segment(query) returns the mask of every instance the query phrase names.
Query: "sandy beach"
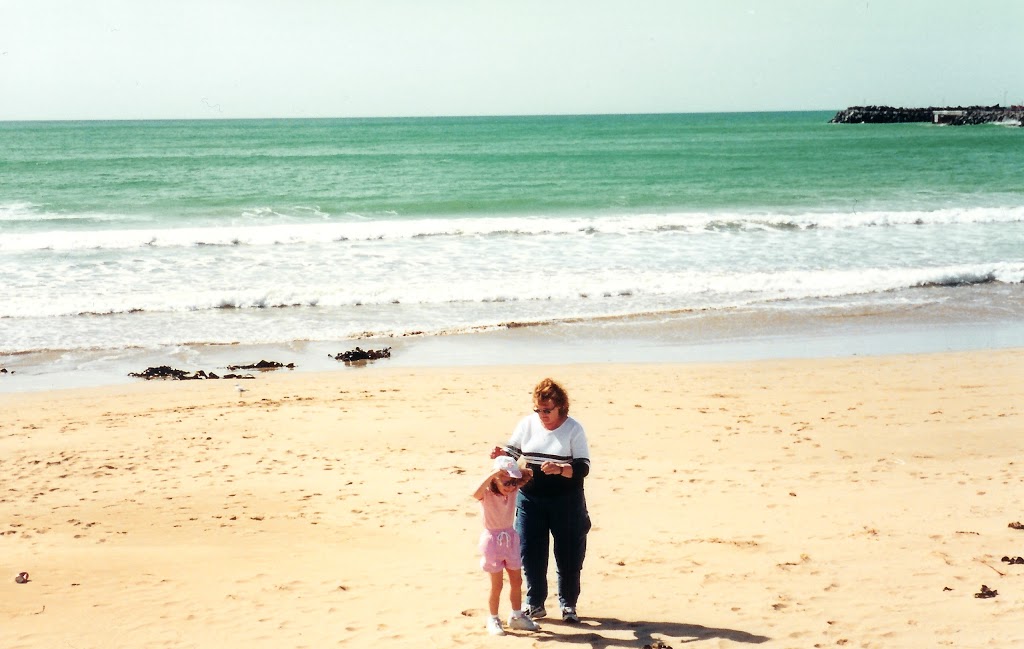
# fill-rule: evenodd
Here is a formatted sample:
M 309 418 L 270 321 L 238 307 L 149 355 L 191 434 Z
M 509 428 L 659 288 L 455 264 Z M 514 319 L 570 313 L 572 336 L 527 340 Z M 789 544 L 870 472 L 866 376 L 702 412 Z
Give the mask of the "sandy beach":
M 424 368 L 388 368 L 384 363 L 354 371 L 260 376 L 238 392 L 233 381 L 158 382 L 0 395 L 0 550 L 0 645 L 6 649 L 348 647 L 642 647 L 658 640 L 677 647 L 1024 647 L 1024 567 L 1001 560 L 1024 554 L 1024 532 L 1008 525 L 1024 519 L 1024 487 L 1021 480 L 1024 349 L 914 355 L 745 362 Z M 586 487 L 594 526 L 583 576 L 580 627 L 542 619 L 542 631 L 492 638 L 484 632 L 487 580 L 477 566 L 478 508 L 469 495 L 488 468 L 487 453 L 530 407 L 530 389 L 544 375 L 558 379 L 570 392 L 573 413 L 588 429 L 594 466 Z M 994 598 L 975 598 L 984 585 L 999 592 Z

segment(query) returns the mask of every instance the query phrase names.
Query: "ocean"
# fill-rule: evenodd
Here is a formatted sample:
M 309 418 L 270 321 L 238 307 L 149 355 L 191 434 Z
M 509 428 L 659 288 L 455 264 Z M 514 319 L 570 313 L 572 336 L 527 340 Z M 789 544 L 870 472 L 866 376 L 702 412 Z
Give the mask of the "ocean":
M 830 125 L 831 112 L 650 115 L 0 123 L 0 366 L 15 373 L 0 376 L 0 391 L 68 385 L 71 374 L 112 379 L 157 363 L 217 372 L 230 356 L 240 365 L 267 353 L 317 370 L 331 367 L 327 353 L 392 346 L 392 362 L 492 362 L 504 355 L 529 362 L 672 359 L 734 341 L 757 340 L 776 354 L 805 352 L 817 332 L 839 332 L 837 353 L 871 353 L 872 347 L 842 346 L 862 334 L 897 337 L 885 351 L 956 348 L 1024 345 L 1024 129 L 995 125 L 948 127 L 928 124 Z M 639 342 L 630 351 L 612 352 L 624 338 Z M 449 341 L 478 341 L 453 353 Z M 942 336 L 921 335 L 933 326 Z

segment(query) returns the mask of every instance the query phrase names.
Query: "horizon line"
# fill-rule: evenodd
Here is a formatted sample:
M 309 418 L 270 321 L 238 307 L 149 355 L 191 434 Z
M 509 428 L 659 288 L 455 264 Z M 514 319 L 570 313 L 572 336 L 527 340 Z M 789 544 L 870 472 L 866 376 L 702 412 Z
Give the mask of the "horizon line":
M 837 112 L 845 109 L 823 108 L 811 109 L 765 110 L 677 111 L 621 112 L 510 113 L 506 114 L 499 113 L 416 115 L 361 115 L 339 116 L 270 116 L 248 117 L 121 117 L 97 118 L 0 118 L 1 123 L 125 122 L 220 121 L 318 120 L 368 120 L 373 119 L 390 120 L 413 119 L 472 119 L 495 118 L 574 117 L 607 117 L 734 114 Z

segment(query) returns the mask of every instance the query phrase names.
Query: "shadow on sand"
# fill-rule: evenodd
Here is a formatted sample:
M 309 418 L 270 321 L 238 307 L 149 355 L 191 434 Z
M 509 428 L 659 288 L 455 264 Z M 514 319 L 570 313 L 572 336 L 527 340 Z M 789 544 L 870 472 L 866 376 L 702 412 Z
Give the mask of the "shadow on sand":
M 613 618 L 583 617 L 580 625 L 568 625 L 556 619 L 541 619 L 542 629 L 539 633 L 531 634 L 531 638 L 541 642 L 555 642 L 587 645 L 595 649 L 614 647 L 640 647 L 651 644 L 660 639 L 670 645 L 687 643 L 717 638 L 739 643 L 759 644 L 768 641 L 768 637 L 733 629 L 713 628 L 695 624 L 635 620 L 629 621 Z M 562 629 L 574 631 L 572 633 L 561 633 Z

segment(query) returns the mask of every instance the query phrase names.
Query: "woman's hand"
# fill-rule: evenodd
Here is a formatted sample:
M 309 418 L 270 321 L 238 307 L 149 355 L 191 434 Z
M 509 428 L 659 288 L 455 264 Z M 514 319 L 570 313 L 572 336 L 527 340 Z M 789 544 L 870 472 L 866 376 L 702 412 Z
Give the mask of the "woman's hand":
M 561 464 L 548 461 L 541 464 L 541 471 L 547 475 L 560 475 L 571 478 L 572 476 L 572 468 L 571 464 Z
M 501 446 L 494 446 L 490 454 L 490 459 L 494 459 L 500 456 L 508 455 Z

